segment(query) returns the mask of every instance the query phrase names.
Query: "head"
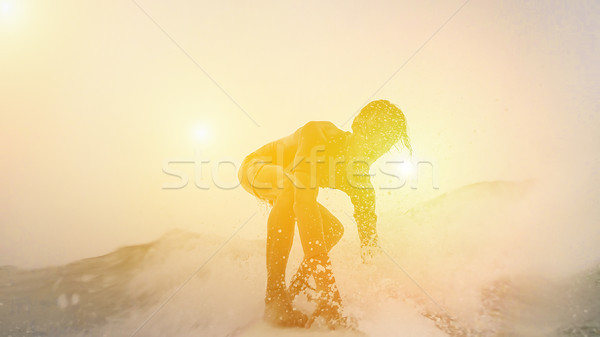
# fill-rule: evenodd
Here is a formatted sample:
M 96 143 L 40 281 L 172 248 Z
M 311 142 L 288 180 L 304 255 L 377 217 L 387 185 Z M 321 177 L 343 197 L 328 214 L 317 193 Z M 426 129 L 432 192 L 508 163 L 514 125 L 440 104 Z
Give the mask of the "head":
M 373 162 L 391 149 L 392 146 L 401 141 L 404 147 L 408 149 L 412 156 L 412 150 L 407 132 L 407 128 L 405 116 L 401 110 L 393 104 L 386 100 L 378 100 L 371 102 L 361 109 L 360 113 L 356 116 L 352 123 L 353 139 L 350 144 L 351 150 L 357 157 L 366 157 L 371 162 Z

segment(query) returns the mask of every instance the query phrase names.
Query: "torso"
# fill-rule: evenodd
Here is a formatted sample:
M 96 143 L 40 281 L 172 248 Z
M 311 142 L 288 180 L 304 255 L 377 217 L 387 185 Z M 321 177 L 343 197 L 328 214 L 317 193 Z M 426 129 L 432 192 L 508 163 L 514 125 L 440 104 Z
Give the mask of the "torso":
M 347 139 L 351 133 L 342 130 L 338 128 L 331 122 L 320 122 L 315 122 L 319 131 L 317 135 L 310 134 L 313 146 L 318 145 L 324 145 L 324 151 L 318 151 L 318 157 L 323 160 L 316 165 L 317 171 L 317 187 L 332 188 L 341 190 L 348 194 L 351 192 L 352 188 L 348 182 L 348 171 L 346 148 L 347 150 Z M 285 170 L 291 172 L 292 166 L 298 150 L 298 145 L 301 140 L 302 127 L 292 134 L 288 136 L 267 144 L 256 151 L 251 155 L 260 157 L 277 165 L 283 166 Z

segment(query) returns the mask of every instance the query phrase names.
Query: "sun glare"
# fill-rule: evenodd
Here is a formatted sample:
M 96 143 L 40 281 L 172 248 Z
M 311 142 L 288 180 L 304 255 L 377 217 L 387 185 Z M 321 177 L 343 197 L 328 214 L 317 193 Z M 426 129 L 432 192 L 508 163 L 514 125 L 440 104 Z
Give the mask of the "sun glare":
M 193 131 L 193 138 L 196 142 L 201 143 L 203 143 L 209 140 L 211 135 L 209 128 L 205 125 L 197 125 Z
M 0 24 L 14 23 L 17 19 L 18 10 L 17 6 L 16 1 L 12 0 L 0 0 Z
M 21 1 L 11 0 L 0 0 L 0 27 L 3 31 L 7 30 L 11 30 L 15 28 L 23 21 L 22 14 L 23 9 L 24 5 Z
M 400 175 L 404 177 L 411 177 L 414 173 L 415 169 L 413 164 L 409 161 L 405 161 L 403 162 L 394 164 L 396 165 L 396 172 Z
M 391 155 L 384 157 L 380 165 L 383 165 L 384 170 L 389 173 L 403 178 L 408 179 L 412 178 L 415 174 L 416 169 L 415 165 L 411 159 L 404 155 L 396 154 L 391 154 Z

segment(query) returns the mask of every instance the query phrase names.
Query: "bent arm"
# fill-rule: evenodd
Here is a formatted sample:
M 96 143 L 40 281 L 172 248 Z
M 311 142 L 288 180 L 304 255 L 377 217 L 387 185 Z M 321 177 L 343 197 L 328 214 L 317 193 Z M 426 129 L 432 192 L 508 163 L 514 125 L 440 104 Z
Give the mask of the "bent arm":
M 361 247 L 376 247 L 378 244 L 378 236 L 376 228 L 377 218 L 375 211 L 375 193 L 372 187 L 369 189 L 364 189 L 356 191 L 350 195 L 351 201 L 354 206 L 354 218 L 357 224 L 357 226 Z

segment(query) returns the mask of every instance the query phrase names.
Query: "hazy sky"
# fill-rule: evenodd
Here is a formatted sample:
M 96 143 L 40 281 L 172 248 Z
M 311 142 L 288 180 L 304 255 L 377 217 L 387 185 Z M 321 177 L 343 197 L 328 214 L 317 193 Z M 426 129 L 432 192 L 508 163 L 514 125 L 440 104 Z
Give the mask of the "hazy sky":
M 178 182 L 161 170 L 167 160 L 193 160 L 195 152 L 213 163 L 226 159 L 239 164 L 243 156 L 267 142 L 290 133 L 309 120 L 330 120 L 345 130 L 351 123 L 343 124 L 372 96 L 391 100 L 406 113 L 417 160 L 432 161 L 439 190 L 432 190 L 425 180 L 416 191 L 407 187 L 395 194 L 406 203 L 382 202 L 383 206 L 407 208 L 421 200 L 476 181 L 532 179 L 565 187 L 564 199 L 594 205 L 598 202 L 599 94 L 598 46 L 600 3 L 593 1 L 470 1 L 439 32 L 435 33 L 464 1 L 251 1 L 164 1 L 136 0 L 161 29 L 132 1 L 60 1 L 0 0 L 0 147 L 2 183 L 0 218 L 0 265 L 41 266 L 107 253 L 119 245 L 146 242 L 175 227 L 227 236 L 256 211 L 245 236 L 264 226 L 264 211 L 241 187 L 228 190 L 194 188 L 192 164 L 173 164 L 169 167 L 191 175 L 188 187 L 168 191 L 161 187 Z M 225 163 L 217 173 L 225 186 L 236 182 L 234 167 Z M 257 123 L 253 122 L 199 67 L 206 71 Z M 383 88 L 378 88 L 409 60 Z

